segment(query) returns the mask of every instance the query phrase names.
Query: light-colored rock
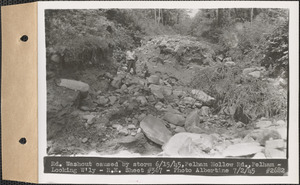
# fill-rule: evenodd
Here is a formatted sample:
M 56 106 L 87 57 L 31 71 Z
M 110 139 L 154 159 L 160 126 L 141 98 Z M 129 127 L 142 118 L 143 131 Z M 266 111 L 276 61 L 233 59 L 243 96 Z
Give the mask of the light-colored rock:
M 191 92 L 192 95 L 193 93 L 194 98 L 202 102 L 206 103 L 211 101 L 215 99 L 214 98 L 208 95 L 204 92 L 200 90 L 193 89 Z
M 172 91 L 172 87 L 164 86 L 163 85 L 162 91 L 163 89 L 163 94 L 168 96 L 172 95 L 173 89 Z
M 256 128 L 258 128 L 263 129 L 271 126 L 272 124 L 272 122 L 270 121 L 260 121 L 255 124 Z
M 278 127 L 280 128 L 276 128 L 277 133 L 278 132 L 282 139 L 287 140 L 287 136 L 288 130 L 287 132 L 287 127 Z
M 89 90 L 89 85 L 86 83 L 79 81 L 67 79 L 60 79 L 60 82 L 58 84 L 59 86 L 68 88 L 74 90 L 82 92 L 88 92 Z
M 123 128 L 119 130 L 119 132 L 122 136 L 123 135 L 127 136 L 129 133 L 129 131 L 125 128 Z
M 118 76 L 116 77 L 112 80 L 111 85 L 112 86 L 115 88 L 119 89 L 121 87 L 123 78 L 125 77 L 122 76 Z
M 88 140 L 88 138 L 83 138 L 82 141 L 82 143 L 86 143 Z
M 263 152 L 259 152 L 255 154 L 252 158 L 253 159 L 266 159 L 266 157 L 264 153 Z
M 130 124 L 126 127 L 131 130 L 133 129 L 136 129 L 136 126 L 132 124 Z
M 89 124 L 89 125 L 94 123 L 95 121 L 95 117 L 97 116 L 91 115 L 84 115 L 82 118 L 86 120 L 87 120 L 87 124 Z
M 260 78 L 261 76 L 261 72 L 259 71 L 253 71 L 255 72 L 248 73 L 248 75 L 253 77 L 256 78 Z
M 263 149 L 258 142 L 253 142 L 251 143 L 240 143 L 228 146 L 223 152 L 223 155 L 227 157 L 231 156 L 234 157 L 245 156 L 257 153 L 262 151 Z
M 276 125 L 283 126 L 287 126 L 287 123 L 286 122 L 282 120 L 278 120 L 276 123 Z
M 162 99 L 164 98 L 162 87 L 163 86 L 151 84 L 149 87 L 153 95 L 154 94 L 157 98 Z
M 185 119 L 182 115 L 169 112 L 168 112 L 164 115 L 163 119 L 175 125 L 182 126 L 184 126 L 185 120 Z
M 210 116 L 211 112 L 210 108 L 206 106 L 202 106 L 199 111 L 198 114 L 201 116 L 207 117 Z
M 183 104 L 193 105 L 195 105 L 193 104 L 197 101 L 193 98 L 191 97 L 184 97 L 183 102 L 185 103 Z
M 203 133 L 203 130 L 197 126 L 200 124 L 200 118 L 198 114 L 199 109 L 197 109 L 193 111 L 187 116 L 184 127 L 185 127 L 186 131 L 193 133 L 197 133 L 199 134 Z
M 156 75 L 151 75 L 151 76 L 147 78 L 148 83 L 151 84 L 159 85 L 160 83 L 160 77 Z
M 186 93 L 184 90 L 180 89 L 174 89 L 173 91 L 173 95 L 177 97 L 181 97 L 187 94 Z
M 169 156 L 195 156 L 200 157 L 204 155 L 205 153 L 210 151 L 213 145 L 213 141 L 211 136 L 204 134 L 196 134 L 192 133 L 182 132 L 183 133 L 179 133 L 175 134 L 163 147 L 162 146 L 164 155 Z
M 117 99 L 117 97 L 115 96 L 110 96 L 109 99 L 111 105 L 115 104 L 115 103 Z
M 164 104 L 160 102 L 158 102 L 155 106 L 156 109 L 158 110 L 162 110 L 162 109 L 164 106 Z
M 228 67 L 235 66 L 236 65 L 235 62 L 231 61 L 228 61 L 223 64 Z
M 260 143 L 263 147 L 265 145 L 266 141 L 270 140 L 273 139 L 271 140 L 277 139 L 281 139 L 281 135 L 275 130 L 266 129 L 262 130 L 258 130 L 260 131 L 257 134 L 253 133 L 252 134 L 252 135 L 256 141 Z
M 254 68 L 247 68 L 243 69 L 242 73 L 245 77 L 246 76 L 250 73 L 255 71 L 257 69 L 253 67 Z
M 124 128 L 123 127 L 123 126 L 119 124 L 113 124 L 112 127 L 113 128 L 119 131 Z
M 147 99 L 143 96 L 139 96 L 139 98 L 138 96 L 136 100 L 140 103 L 142 104 L 140 105 L 144 105 L 143 106 L 147 104 L 148 103 Z
M 101 105 L 103 105 L 107 104 L 109 100 L 104 96 L 100 96 L 98 99 L 98 103 Z
M 151 140 L 156 143 L 160 145 L 162 145 L 168 141 L 171 137 L 172 135 L 170 131 L 166 128 L 164 123 L 162 120 L 151 115 L 148 115 L 141 121 L 140 126 L 144 134 Z
M 266 158 L 270 158 L 274 159 L 274 158 L 278 159 L 282 159 L 286 158 L 286 153 L 285 151 L 272 148 L 265 148 L 265 154 Z
M 275 140 L 270 140 L 266 141 L 265 147 L 267 148 L 271 148 L 275 149 L 274 148 L 278 149 L 282 149 L 286 148 L 286 142 L 282 139 L 277 139 Z
M 121 87 L 121 90 L 123 90 L 127 89 L 127 85 L 125 84 L 124 83 Z

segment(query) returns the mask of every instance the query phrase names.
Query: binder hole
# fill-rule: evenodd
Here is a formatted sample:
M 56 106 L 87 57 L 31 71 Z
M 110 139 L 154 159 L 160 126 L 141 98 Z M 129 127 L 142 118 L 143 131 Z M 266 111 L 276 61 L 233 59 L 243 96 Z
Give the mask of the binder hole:
M 28 36 L 27 35 L 23 35 L 20 39 L 21 41 L 26 42 L 28 40 Z
M 24 143 L 25 145 L 27 141 L 26 138 L 25 139 L 24 137 L 20 139 L 19 142 L 19 143 L 24 145 Z

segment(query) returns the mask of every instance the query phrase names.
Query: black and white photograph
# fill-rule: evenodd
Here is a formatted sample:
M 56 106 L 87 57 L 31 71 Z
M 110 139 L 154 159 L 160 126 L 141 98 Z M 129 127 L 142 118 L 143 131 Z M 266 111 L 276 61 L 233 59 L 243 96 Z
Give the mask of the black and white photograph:
M 46 70 L 47 90 L 47 156 L 90 156 L 167 157 L 214 158 L 272 159 L 287 159 L 288 137 L 289 40 L 289 9 L 281 8 L 226 8 L 204 9 L 119 9 L 45 9 Z

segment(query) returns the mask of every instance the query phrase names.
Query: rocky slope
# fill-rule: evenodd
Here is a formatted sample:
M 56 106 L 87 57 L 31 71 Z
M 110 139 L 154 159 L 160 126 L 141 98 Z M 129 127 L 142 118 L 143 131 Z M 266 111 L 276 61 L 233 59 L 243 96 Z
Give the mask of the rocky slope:
M 137 69 L 137 76 L 126 72 L 126 64 L 118 62 L 118 70 L 116 74 L 96 69 L 89 69 L 78 74 L 74 80 L 58 79 L 50 78 L 47 82 L 47 121 L 48 155 L 72 155 L 96 153 L 96 155 L 142 155 L 210 157 L 236 157 L 259 158 L 286 158 L 287 123 L 283 120 L 261 118 L 250 123 L 235 122 L 230 115 L 212 113 L 213 105 L 216 99 L 200 89 L 193 89 L 189 85 L 198 69 L 204 69 L 209 66 L 218 65 L 217 57 L 212 48 L 208 43 L 201 42 L 189 37 L 177 36 L 158 36 L 144 39 L 141 47 L 135 49 L 138 56 Z M 263 79 L 264 72 L 259 68 L 243 70 L 243 75 L 252 78 Z M 236 64 L 232 61 L 224 61 L 229 68 Z M 277 88 L 284 89 L 280 83 Z

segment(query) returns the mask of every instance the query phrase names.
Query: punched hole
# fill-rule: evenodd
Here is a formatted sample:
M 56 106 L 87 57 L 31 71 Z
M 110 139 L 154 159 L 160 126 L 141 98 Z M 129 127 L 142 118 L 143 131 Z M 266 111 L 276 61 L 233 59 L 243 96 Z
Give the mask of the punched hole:
M 28 40 L 28 36 L 27 35 L 23 35 L 20 39 L 21 41 L 26 42 Z
M 19 143 L 24 145 L 24 143 L 25 145 L 27 141 L 26 138 L 21 138 L 19 141 Z

